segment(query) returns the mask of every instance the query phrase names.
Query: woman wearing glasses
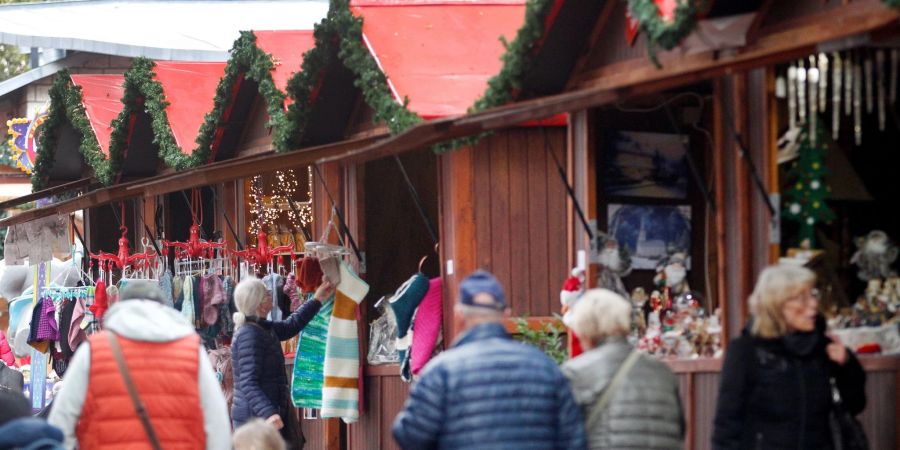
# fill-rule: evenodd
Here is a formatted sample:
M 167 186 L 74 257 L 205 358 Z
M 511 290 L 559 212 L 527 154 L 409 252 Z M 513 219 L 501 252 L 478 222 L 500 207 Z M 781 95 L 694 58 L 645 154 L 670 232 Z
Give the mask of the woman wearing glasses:
M 771 266 L 762 271 L 749 301 L 752 317 L 741 336 L 730 342 L 724 362 L 716 411 L 713 443 L 714 449 L 832 449 L 829 424 L 831 397 L 830 377 L 834 377 L 846 408 L 855 415 L 865 408 L 865 373 L 854 355 L 835 337 L 827 335 L 825 320 L 819 313 L 814 273 L 806 268 L 791 266 Z

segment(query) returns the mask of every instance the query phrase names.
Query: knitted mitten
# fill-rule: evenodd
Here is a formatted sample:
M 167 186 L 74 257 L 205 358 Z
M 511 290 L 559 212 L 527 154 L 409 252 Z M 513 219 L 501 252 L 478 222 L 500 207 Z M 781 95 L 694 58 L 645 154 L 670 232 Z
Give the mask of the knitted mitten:
M 417 273 L 404 283 L 390 299 L 388 304 L 397 324 L 397 329 L 398 333 L 396 346 L 401 364 L 401 377 L 403 373 L 402 367 L 408 364 L 408 350 L 410 346 L 412 333 L 409 332 L 415 312 L 425 295 L 429 286 L 428 280 L 423 273 Z

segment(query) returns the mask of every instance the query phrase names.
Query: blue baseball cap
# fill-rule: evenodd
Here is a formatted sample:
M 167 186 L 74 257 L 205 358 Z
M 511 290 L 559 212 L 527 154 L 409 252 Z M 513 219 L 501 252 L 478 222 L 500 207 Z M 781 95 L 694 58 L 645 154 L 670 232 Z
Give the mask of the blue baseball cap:
M 502 310 L 506 308 L 504 289 L 496 278 L 489 272 L 483 270 L 479 270 L 464 278 L 459 286 L 460 295 L 459 299 L 459 303 L 463 305 L 487 308 L 497 310 Z M 476 301 L 476 296 L 483 293 L 489 294 L 491 298 L 479 297 Z

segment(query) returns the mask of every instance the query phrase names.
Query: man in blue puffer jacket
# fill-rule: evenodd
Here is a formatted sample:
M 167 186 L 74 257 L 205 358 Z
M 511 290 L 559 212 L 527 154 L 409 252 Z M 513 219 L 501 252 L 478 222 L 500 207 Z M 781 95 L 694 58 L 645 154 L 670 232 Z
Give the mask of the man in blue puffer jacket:
M 506 331 L 502 321 L 508 315 L 503 290 L 497 279 L 485 271 L 477 271 L 461 282 L 459 299 L 454 310 L 454 326 L 461 332 L 452 347 L 429 363 L 412 389 L 404 408 L 393 423 L 393 436 L 403 449 L 584 449 L 586 444 L 582 415 L 574 401 L 568 383 L 554 362 L 536 348 L 514 341 Z

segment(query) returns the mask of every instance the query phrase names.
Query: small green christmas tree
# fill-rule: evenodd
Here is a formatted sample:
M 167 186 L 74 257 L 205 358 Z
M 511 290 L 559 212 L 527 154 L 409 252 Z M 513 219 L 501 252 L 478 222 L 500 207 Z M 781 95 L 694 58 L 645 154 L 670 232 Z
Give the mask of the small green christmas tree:
M 815 244 L 815 228 L 816 224 L 833 220 L 835 216 L 833 211 L 829 208 L 826 202 L 830 195 L 831 190 L 825 182 L 825 178 L 830 173 L 825 167 L 824 161 L 827 150 L 824 134 L 821 127 L 817 127 L 815 141 L 810 140 L 810 132 L 804 132 L 801 142 L 798 159 L 792 162 L 786 177 L 789 183 L 784 193 L 784 209 L 782 215 L 784 219 L 797 221 L 800 226 L 798 244 L 802 244 L 806 239 L 812 248 Z

